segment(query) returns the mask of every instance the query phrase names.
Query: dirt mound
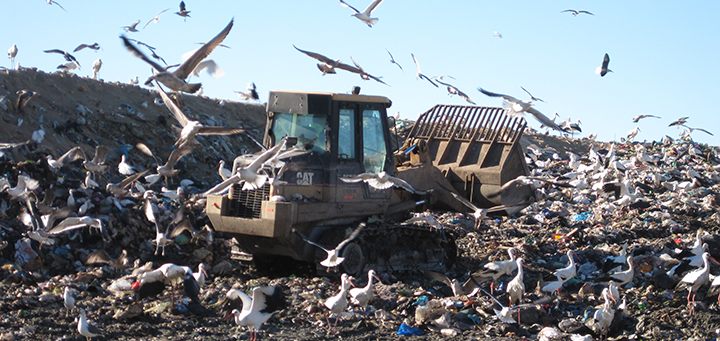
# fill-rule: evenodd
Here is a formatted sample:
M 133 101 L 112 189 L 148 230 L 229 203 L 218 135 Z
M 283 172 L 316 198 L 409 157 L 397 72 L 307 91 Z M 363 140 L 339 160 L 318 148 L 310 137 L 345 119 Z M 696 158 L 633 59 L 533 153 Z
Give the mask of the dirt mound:
M 62 73 L 46 73 L 32 68 L 0 74 L 0 110 L 2 117 L 0 128 L 0 142 L 18 142 L 28 140 L 34 131 L 42 127 L 46 132 L 44 142 L 32 147 L 34 151 L 51 154 L 57 157 L 78 144 L 91 156 L 96 145 L 105 145 L 112 150 L 108 160 L 113 168 L 120 160 L 120 152 L 142 141 L 161 159 L 167 158 L 179 133 L 179 125 L 154 91 L 125 83 L 109 83 Z M 265 122 L 264 106 L 212 99 L 199 96 L 182 95 L 183 110 L 186 115 L 204 124 L 247 128 L 247 133 L 258 140 L 262 139 Z M 186 165 L 209 165 L 206 167 L 182 167 L 181 177 L 204 181 L 219 181 L 214 167 L 220 159 L 231 160 L 240 153 L 258 151 L 258 146 L 244 134 L 227 137 L 198 137 L 204 146 L 202 150 L 197 150 L 182 160 Z M 16 91 L 26 89 L 39 93 L 28 102 L 23 114 L 17 113 L 15 106 Z M 143 168 L 154 167 L 154 160 L 131 148 L 128 155 L 130 162 Z M 27 150 L 16 150 L 13 156 L 27 157 Z M 23 122 L 18 126 L 18 119 Z

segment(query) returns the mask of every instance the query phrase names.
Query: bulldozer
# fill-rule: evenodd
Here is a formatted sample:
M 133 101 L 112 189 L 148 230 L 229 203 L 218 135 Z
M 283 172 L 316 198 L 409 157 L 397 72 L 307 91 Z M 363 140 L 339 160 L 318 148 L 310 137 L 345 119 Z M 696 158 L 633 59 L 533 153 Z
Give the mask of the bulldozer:
M 386 113 L 393 103 L 387 97 L 358 94 L 281 91 L 271 91 L 267 104 L 267 118 L 263 144 L 267 149 L 283 141 L 289 146 L 301 146 L 308 152 L 285 160 L 286 168 L 281 179 L 254 190 L 243 189 L 242 184 L 232 185 L 226 194 L 207 195 L 206 213 L 215 231 L 235 236 L 241 249 L 255 258 L 274 259 L 280 256 L 316 263 L 326 255 L 323 250 L 306 242 L 304 237 L 331 250 L 361 223 L 366 223 L 361 233 L 340 251 L 345 260 L 340 265 L 342 272 L 358 275 L 370 267 L 378 271 L 428 270 L 441 271 L 451 266 L 456 258 L 455 236 L 441 226 L 399 223 L 413 211 L 439 207 L 467 213 L 468 208 L 452 196 L 451 192 L 463 196 L 479 207 L 491 207 L 499 204 L 502 198 L 489 199 L 488 193 L 496 193 L 505 182 L 529 173 L 519 141 L 526 126 L 524 118 L 506 116 L 503 108 L 451 105 L 437 105 L 419 116 L 403 142 L 395 133 L 396 121 Z M 419 191 L 412 193 L 397 188 L 375 189 L 364 182 L 348 183 L 339 179 L 363 173 L 384 172 L 406 181 Z M 240 155 L 233 163 L 233 174 L 244 164 Z

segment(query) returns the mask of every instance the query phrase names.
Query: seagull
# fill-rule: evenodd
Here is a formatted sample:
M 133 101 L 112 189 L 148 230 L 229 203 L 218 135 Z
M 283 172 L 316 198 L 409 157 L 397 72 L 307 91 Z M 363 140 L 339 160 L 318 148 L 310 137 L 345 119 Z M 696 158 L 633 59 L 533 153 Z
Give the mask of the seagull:
M 391 63 L 396 65 L 401 69 L 399 70 L 404 71 L 401 65 L 395 60 L 393 56 L 390 52 L 390 51 L 386 49 L 386 50 L 389 55 L 391 59 L 390 60 Z
M 127 162 L 126 155 L 122 153 L 120 162 L 118 165 L 118 172 L 123 175 L 128 176 L 132 175 L 136 173 L 136 171 L 133 166 L 132 166 Z
M 471 100 L 467 94 L 463 92 L 453 85 L 443 82 L 440 78 L 442 77 L 434 79 L 436 82 L 446 86 L 446 88 L 448 92 L 448 94 L 452 95 L 456 95 L 462 98 L 467 102 L 474 105 L 476 104 L 475 102 Z
M 503 37 L 502 33 L 497 31 L 494 31 L 493 34 L 493 36 L 499 39 L 502 39 Z
M 325 300 L 324 304 L 330 311 L 330 315 L 338 315 L 346 309 L 348 305 L 347 294 L 349 287 L 349 276 L 344 273 L 341 276 L 341 282 L 340 289 L 339 293 Z M 337 317 L 335 322 L 335 326 L 340 318 Z M 327 321 L 329 327 L 329 316 L 328 316 Z
M 571 122 L 570 118 L 567 119 L 560 124 L 560 126 L 563 130 L 565 132 L 573 134 L 576 132 L 582 132 L 582 130 L 580 126 L 581 122 L 579 119 L 577 122 Z
M 234 91 L 244 100 L 257 100 L 259 99 L 259 95 L 257 91 L 256 90 L 256 86 L 254 82 L 253 82 L 249 84 L 248 84 L 246 92 L 238 91 Z
M 390 175 L 384 171 L 377 173 L 363 173 L 348 177 L 339 177 L 343 182 L 352 183 L 365 182 L 373 188 L 381 190 L 390 188 L 394 186 L 405 190 L 411 193 L 423 195 L 426 192 L 417 190 L 404 180 Z
M 470 294 L 472 290 L 476 288 L 476 284 L 471 279 L 463 283 L 454 278 L 452 279 L 445 275 L 444 274 L 432 271 L 423 271 L 424 274 L 429 277 L 435 281 L 446 284 L 452 291 L 453 296 L 458 296 Z
M 34 91 L 25 89 L 21 89 L 16 92 L 17 96 L 15 107 L 19 115 L 24 113 L 24 109 L 27 103 L 36 95 L 38 95 L 38 93 Z
M 335 74 L 336 72 L 335 67 L 341 62 L 338 60 L 333 60 L 321 54 L 309 51 L 303 50 L 293 45 L 294 48 L 299 51 L 310 57 L 322 62 L 317 64 L 318 69 L 321 71 L 323 75 L 328 74 Z
M 63 296 L 63 300 L 64 306 L 68 311 L 69 314 L 75 307 L 76 300 L 74 296 L 74 290 L 68 286 L 67 285 L 64 289 Z
M 559 269 L 554 272 L 554 275 L 558 278 L 565 281 L 572 279 L 576 274 L 575 254 L 573 250 L 568 250 L 567 255 L 569 262 L 567 266 L 563 268 Z
M 158 91 L 164 103 L 168 109 L 173 115 L 182 127 L 180 135 L 174 146 L 178 148 L 189 141 L 194 139 L 195 135 L 231 135 L 245 132 L 245 129 L 241 128 L 229 128 L 218 126 L 206 126 L 198 121 L 190 120 L 188 118 L 162 88 L 158 86 Z
M 689 133 L 691 133 L 694 131 L 700 131 L 705 133 L 711 136 L 714 136 L 714 134 L 713 134 L 707 130 L 706 130 L 702 128 L 693 128 L 683 124 L 680 126 L 682 126 L 688 129 Z
M 369 27 L 371 27 L 378 22 L 379 18 L 372 18 L 371 13 L 383 0 L 374 0 L 364 11 L 360 12 L 359 10 L 345 2 L 344 0 L 340 0 L 340 3 L 349 8 L 355 11 L 356 13 L 352 15 L 363 22 Z
M 56 69 L 61 71 L 64 72 L 69 73 L 70 71 L 78 69 L 78 64 L 77 64 L 73 62 L 67 62 L 57 66 Z
M 435 82 L 421 72 L 420 64 L 418 60 L 416 58 L 412 52 L 411 56 L 416 67 L 416 78 L 419 79 L 424 79 L 431 83 L 434 87 L 439 87 Z
M 603 77 L 609 72 L 614 72 L 608 68 L 608 66 L 610 61 L 609 54 L 605 53 L 602 64 L 595 69 L 595 72 L 602 77 Z
M 554 129 L 558 131 L 562 131 L 564 130 L 549 118 L 536 109 L 531 106 L 531 102 L 524 102 L 508 95 L 487 91 L 481 88 L 477 89 L 484 94 L 491 97 L 502 97 L 504 101 L 504 105 L 510 116 L 513 116 L 525 112 L 529 113 L 539 121 L 543 126 Z
M 144 30 L 150 24 L 159 22 L 160 18 L 160 15 L 171 9 L 169 8 L 163 10 L 150 19 L 148 21 L 143 27 Z
M 88 340 L 101 334 L 102 332 L 97 328 L 91 324 L 88 320 L 86 316 L 85 310 L 81 308 L 77 327 L 78 332 Z
M 127 26 L 123 26 L 122 28 L 127 32 L 138 32 L 137 28 L 136 28 L 139 23 L 140 23 L 140 19 L 138 19 L 138 20 Z
M 672 126 L 681 126 L 685 125 L 689 117 L 685 116 L 687 117 L 682 117 L 674 121 L 668 125 L 669 127 Z
M 236 295 L 242 300 L 242 310 L 233 309 L 232 313 L 236 324 L 240 326 L 247 326 L 250 332 L 250 340 L 257 340 L 257 333 L 265 322 L 286 305 L 284 296 L 279 287 L 272 286 L 254 287 L 252 293 L 252 298 L 240 290 L 236 290 Z
M 92 67 L 93 75 L 93 79 L 97 80 L 97 77 L 100 70 L 102 66 L 102 60 L 99 58 L 93 62 Z
M 181 1 L 179 5 L 179 11 L 175 13 L 180 16 L 185 18 L 190 17 L 189 13 L 191 12 L 187 10 L 186 11 L 186 6 L 184 2 L 185 1 Z
M 224 71 L 214 60 L 210 59 L 205 59 L 198 63 L 196 67 L 189 74 L 199 78 L 201 72 L 205 70 L 208 72 L 206 73 L 210 75 L 214 78 L 218 78 L 224 76 Z M 183 54 L 181 58 L 184 62 L 186 60 L 196 52 L 196 50 L 192 50 Z
M 223 181 L 228 179 L 228 178 L 232 176 L 232 171 L 229 169 L 225 168 L 225 163 L 224 159 L 219 161 L 218 169 L 218 173 Z
M 278 156 L 285 148 L 287 139 L 283 139 L 281 143 L 279 143 L 256 156 L 248 162 L 250 163 L 245 166 L 238 167 L 236 171 L 232 176 L 205 192 L 203 196 L 222 192 L 234 184 L 244 181 L 242 190 L 253 190 L 263 187 L 268 180 L 269 176 L 262 171 L 262 167 L 270 160 Z
M 319 263 L 329 269 L 339 266 L 344 260 L 345 258 L 339 256 L 344 247 L 359 235 L 361 231 L 365 228 L 366 224 L 361 222 L 356 229 L 344 240 L 339 243 L 334 249 L 329 250 L 319 244 L 308 239 L 300 232 L 294 229 L 292 230 L 297 234 L 306 242 L 321 249 L 327 253 L 327 257 Z
M 14 69 L 15 57 L 16 57 L 18 52 L 18 48 L 16 44 L 14 44 L 9 48 L 8 53 L 8 58 L 9 58 L 11 63 L 11 67 L 13 67 Z
M 145 193 L 145 200 L 144 207 L 145 215 L 148 221 L 152 222 L 155 226 L 156 230 L 156 238 L 152 241 L 156 246 L 155 255 L 160 255 L 160 250 L 162 247 L 162 256 L 166 255 L 165 254 L 165 247 L 173 242 L 173 239 L 168 238 L 169 234 L 170 224 L 167 224 L 166 228 L 164 232 L 161 231 L 159 224 L 156 217 L 156 213 L 159 210 L 156 204 L 152 201 L 153 195 L 151 191 Z
M 521 89 L 527 93 L 531 98 L 531 101 L 535 101 L 546 102 L 540 98 L 533 96 L 528 90 L 521 86 Z
M 50 235 L 54 235 L 69 231 L 75 229 L 86 227 L 90 227 L 98 229 L 102 232 L 103 226 L 102 221 L 97 218 L 93 218 L 89 216 L 84 216 L 80 217 L 70 217 L 66 218 L 54 227 L 46 232 Z
M 11 199 L 15 200 L 24 199 L 28 193 L 35 191 L 39 186 L 40 184 L 37 180 L 33 179 L 26 175 L 21 174 L 17 176 L 17 182 L 15 187 L 9 187 L 9 183 L 8 183 L 6 178 L 0 178 L 0 191 L 5 191 L 9 195 Z
M 378 277 L 373 269 L 368 270 L 368 281 L 366 286 L 361 288 L 353 288 L 349 290 L 350 298 L 350 302 L 355 305 L 364 308 L 373 300 L 374 296 L 374 278 L 381 282 L 380 278 Z
M 47 0 L 47 4 L 50 5 L 54 5 L 52 4 L 56 5 L 63 10 L 66 11 L 63 6 L 59 4 L 56 0 Z
M 88 160 L 86 159 L 83 163 L 83 167 L 88 171 L 93 173 L 105 173 L 108 166 L 105 162 L 109 149 L 105 146 L 100 145 L 96 146 L 94 155 L 92 160 Z
M 347 64 L 341 63 L 337 63 L 336 68 L 342 69 L 350 72 L 359 74 L 363 80 L 368 80 L 372 79 L 383 84 L 388 85 L 378 77 L 372 75 L 368 73 L 356 62 L 351 58 L 352 63 L 353 61 L 354 67 Z
M 475 229 L 479 228 L 481 224 L 483 219 L 487 216 L 487 209 L 479 208 L 467 199 L 464 197 L 457 194 L 453 192 L 450 192 L 453 196 L 458 201 L 469 208 L 473 211 L 473 216 L 475 220 Z
M 590 12 L 585 10 L 580 10 L 568 9 L 560 12 L 561 13 L 569 12 L 574 16 L 578 16 L 576 15 L 583 14 L 594 15 L 594 14 Z
M 508 283 L 506 291 L 508 295 L 509 306 L 512 306 L 514 302 L 521 303 L 523 296 L 525 292 L 525 288 L 523 280 L 523 268 L 522 270 L 523 258 L 517 258 L 516 260 L 517 268 L 518 272 L 516 276 Z M 520 310 L 518 310 L 518 317 L 517 322 L 520 323 Z
M 662 118 L 660 117 L 655 115 L 645 114 L 640 114 L 632 118 L 633 123 L 638 123 L 641 119 L 648 118 Z
M 233 25 L 234 20 L 231 20 L 221 32 L 200 48 L 195 53 L 172 72 L 167 71 L 167 67 L 163 67 L 146 56 L 124 36 L 120 37 L 128 50 L 137 57 L 143 60 L 154 68 L 157 72 L 144 83 L 149 84 L 152 80 L 156 80 L 175 91 L 194 93 L 200 89 L 202 83 L 187 83 L 186 79 L 198 65 L 202 61 L 227 37 Z
M 77 52 L 85 48 L 96 50 L 96 51 L 100 49 L 100 47 L 99 43 L 96 42 L 92 44 L 86 44 L 82 43 L 77 46 L 73 51 L 73 52 Z

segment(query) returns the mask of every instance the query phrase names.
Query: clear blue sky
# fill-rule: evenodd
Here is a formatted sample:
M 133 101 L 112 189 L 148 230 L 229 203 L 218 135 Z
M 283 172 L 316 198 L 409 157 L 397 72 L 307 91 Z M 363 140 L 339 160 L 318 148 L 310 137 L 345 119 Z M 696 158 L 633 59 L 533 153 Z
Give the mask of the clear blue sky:
M 636 126 L 630 117 L 643 112 L 663 117 L 641 121 L 638 140 L 660 139 L 664 135 L 678 137 L 680 130 L 666 125 L 680 116 L 690 116 L 688 125 L 714 131 L 714 138 L 696 131 L 694 139 L 720 146 L 720 127 L 717 109 L 712 105 L 720 95 L 720 67 L 719 21 L 720 1 L 670 1 L 666 0 L 592 1 L 534 0 L 520 1 L 431 1 L 385 0 L 372 15 L 381 19 L 372 29 L 350 16 L 352 12 L 335 0 L 217 1 L 186 0 L 191 17 L 186 20 L 176 15 L 179 1 L 102 1 L 58 0 L 68 12 L 39 0 L 4 0 L 4 17 L 0 24 L 0 47 L 7 49 L 14 43 L 19 46 L 18 63 L 52 72 L 63 60 L 59 55 L 45 54 L 41 50 L 57 48 L 71 51 L 80 43 L 100 42 L 102 51 L 84 50 L 74 54 L 84 67 L 77 73 L 89 76 L 93 60 L 100 56 L 104 63 L 99 76 L 107 81 L 126 81 L 138 75 L 142 81 L 151 74 L 149 66 L 126 51 L 119 38 L 123 27 L 141 18 L 140 27 L 162 9 L 170 8 L 157 23 L 128 36 L 155 46 L 169 64 L 180 62 L 180 55 L 216 35 L 233 16 L 236 23 L 225 42 L 231 49 L 218 48 L 210 57 L 220 64 L 226 75 L 218 80 L 202 74 L 205 96 L 238 100 L 232 90 L 243 90 L 248 82 L 255 81 L 263 103 L 269 90 L 293 90 L 348 92 L 353 85 L 362 85 L 362 93 L 384 95 L 394 101 L 389 113 L 413 119 L 436 103 L 463 104 L 462 100 L 415 78 L 410 52 L 419 58 L 425 75 L 454 75 L 453 83 L 481 105 L 500 106 L 502 101 L 479 94 L 477 86 L 527 99 L 521 85 L 546 101 L 536 107 L 550 118 L 556 111 L 563 119 L 581 120 L 584 134 L 597 133 L 602 140 L 619 139 Z M 356 75 L 343 72 L 322 76 L 310 58 L 292 49 L 292 44 L 350 63 L 350 55 L 370 73 L 382 77 L 390 86 L 360 79 Z M 593 72 L 606 52 L 611 56 L 610 68 L 615 71 L 602 78 Z M 595 12 L 595 16 L 573 16 L 559 11 L 572 8 Z M 405 68 L 404 73 L 389 62 L 386 47 Z M 356 7 L 363 9 L 371 0 L 347 0 Z M 503 35 L 502 40 L 492 36 L 495 30 Z M 528 117 L 531 127 L 540 126 Z M 1 65 L 10 66 L 5 58 Z

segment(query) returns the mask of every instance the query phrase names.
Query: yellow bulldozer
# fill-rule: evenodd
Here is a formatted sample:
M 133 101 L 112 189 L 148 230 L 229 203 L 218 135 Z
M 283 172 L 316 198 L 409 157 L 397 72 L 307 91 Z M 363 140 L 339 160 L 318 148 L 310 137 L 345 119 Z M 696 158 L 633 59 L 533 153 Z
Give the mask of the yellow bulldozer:
M 325 252 L 305 241 L 304 237 L 331 250 L 362 222 L 367 224 L 358 237 L 346 244 L 341 252 L 345 260 L 341 265 L 343 272 L 360 274 L 370 267 L 383 271 L 422 270 L 442 270 L 452 264 L 456 256 L 455 237 L 442 227 L 399 223 L 413 211 L 436 207 L 465 212 L 469 209 L 452 196 L 451 192 L 464 197 L 479 207 L 489 207 L 499 204 L 502 198 L 489 198 L 488 194 L 497 192 L 503 184 L 519 176 L 529 173 L 519 141 L 526 126 L 524 119 L 507 116 L 501 108 L 452 105 L 437 105 L 421 115 L 401 142 L 395 133 L 395 120 L 386 114 L 391 102 L 387 97 L 355 94 L 271 91 L 267 104 L 267 120 L 263 143 L 267 149 L 284 140 L 286 144 L 301 146 L 308 152 L 286 160 L 286 169 L 276 187 L 269 183 L 255 190 L 243 189 L 243 183 L 232 185 L 226 194 L 207 196 L 206 212 L 215 230 L 235 236 L 242 250 L 256 257 L 288 256 L 297 260 L 316 262 L 326 256 Z M 359 174 L 385 172 L 406 181 L 419 191 L 412 193 L 398 188 L 376 189 L 364 182 L 348 183 L 339 179 Z M 238 156 L 233 165 L 233 174 L 242 166 L 243 158 Z

